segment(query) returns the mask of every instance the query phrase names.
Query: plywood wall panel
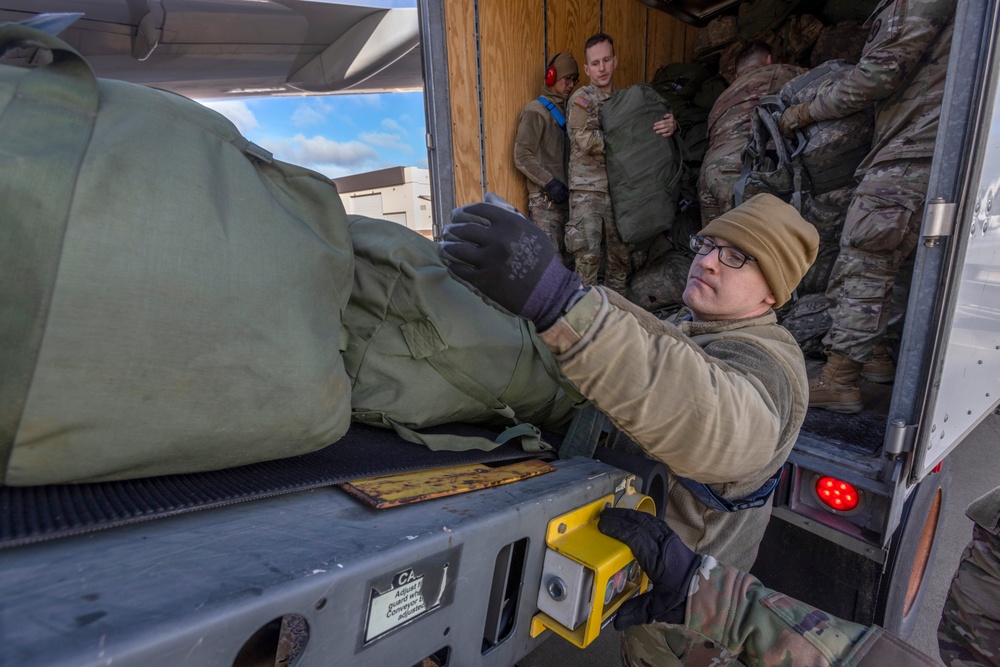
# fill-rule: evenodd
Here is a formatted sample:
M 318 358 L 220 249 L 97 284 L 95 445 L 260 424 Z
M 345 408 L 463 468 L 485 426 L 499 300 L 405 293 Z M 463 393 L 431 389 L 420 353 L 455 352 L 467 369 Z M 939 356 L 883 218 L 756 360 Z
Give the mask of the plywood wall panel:
M 663 65 L 679 62 L 691 62 L 693 55 L 694 41 L 697 29 L 662 11 L 650 10 L 648 18 L 648 33 L 646 81 L 651 81 L 657 69 Z
M 445 3 L 445 12 L 448 64 L 448 70 L 456 201 L 459 205 L 479 200 L 483 189 L 480 162 L 480 151 L 479 103 L 477 91 L 477 76 L 473 3 L 465 0 L 452 0 Z
M 519 113 L 524 104 L 539 94 L 544 72 L 544 4 L 536 0 L 479 0 L 480 22 L 487 190 L 495 192 L 520 208 L 526 211 L 527 193 L 524 178 L 516 169 L 513 162 L 513 145 Z
M 586 84 L 586 76 L 583 71 L 584 57 L 584 44 L 590 36 L 600 31 L 601 5 L 600 0 L 548 0 L 547 5 L 548 30 L 547 41 L 549 57 L 561 51 L 568 51 L 573 54 L 580 68 L 581 82 Z
M 618 63 L 614 77 L 614 83 L 619 89 L 645 81 L 646 55 L 646 31 L 647 7 L 636 0 L 603 0 L 603 31 L 613 37 Z

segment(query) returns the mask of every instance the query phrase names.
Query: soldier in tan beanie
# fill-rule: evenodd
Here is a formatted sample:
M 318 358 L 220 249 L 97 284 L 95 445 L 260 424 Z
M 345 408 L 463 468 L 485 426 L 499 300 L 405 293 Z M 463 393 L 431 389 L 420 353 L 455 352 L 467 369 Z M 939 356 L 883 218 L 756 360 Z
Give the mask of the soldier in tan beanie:
M 637 446 L 672 470 L 665 520 L 692 551 L 710 554 L 746 572 L 752 566 L 770 515 L 770 498 L 782 467 L 793 446 L 808 406 L 808 384 L 802 352 L 790 333 L 778 325 L 772 308 L 786 301 L 815 257 L 818 244 L 818 233 L 790 206 L 769 195 L 759 195 L 709 223 L 691 242 L 695 253 L 683 298 L 691 310 L 674 323 L 664 322 L 610 290 L 600 287 L 581 287 L 581 279 L 555 258 L 555 251 L 531 222 L 496 197 L 456 210 L 446 230 L 441 255 L 454 275 L 489 301 L 533 322 L 567 378 Z M 678 657 L 705 650 L 679 626 L 658 623 L 625 629 L 625 665 L 679 665 Z
M 817 256 L 819 237 L 815 227 L 803 219 L 794 207 L 769 194 L 761 194 L 716 218 L 691 239 L 691 249 L 699 255 L 692 264 L 683 300 L 698 319 L 721 319 L 714 311 L 722 309 L 722 319 L 741 319 L 747 315 L 739 310 L 744 307 L 749 312 L 763 312 L 785 304 Z M 703 289 L 709 273 L 720 275 L 717 280 L 735 280 L 738 284 L 731 292 L 720 293 Z M 759 302 L 747 296 L 760 287 L 758 276 L 771 292 Z M 723 269 L 745 269 L 750 268 L 740 275 Z M 709 307 L 711 312 L 698 312 Z M 709 261 L 704 257 L 714 257 L 715 261 Z M 711 253 L 718 249 L 717 257 Z

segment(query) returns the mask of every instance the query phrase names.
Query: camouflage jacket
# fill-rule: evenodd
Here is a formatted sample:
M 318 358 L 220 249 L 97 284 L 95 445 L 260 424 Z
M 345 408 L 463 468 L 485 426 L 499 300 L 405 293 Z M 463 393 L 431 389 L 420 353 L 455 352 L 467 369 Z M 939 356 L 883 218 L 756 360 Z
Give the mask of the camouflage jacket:
M 568 146 L 565 131 L 559 125 L 550 111 L 536 98 L 525 105 L 520 114 L 514 145 L 514 160 L 516 168 L 526 176 L 529 194 L 535 194 L 554 178 L 566 184 L 566 165 Z M 565 117 L 566 97 L 557 95 L 549 87 L 543 86 L 541 95 L 553 104 L 557 110 Z
M 967 515 L 974 521 L 973 538 L 963 554 L 946 599 L 938 632 L 939 649 L 942 660 L 947 667 L 962 667 L 983 666 L 1000 667 L 1000 486 L 969 505 Z
M 714 103 L 708 118 L 709 147 L 704 158 L 706 164 L 722 159 L 728 161 L 740 162 L 740 154 L 750 137 L 752 112 L 762 96 L 777 93 L 785 83 L 806 70 L 792 65 L 776 64 L 759 67 L 744 73 L 731 84 Z
M 626 435 L 677 474 L 708 484 L 719 494 L 734 501 L 758 489 L 784 463 L 794 443 L 807 408 L 808 390 L 803 355 L 791 335 L 777 324 L 773 311 L 756 318 L 723 322 L 665 322 L 608 290 L 593 288 L 540 337 L 553 351 L 563 373 Z M 689 547 L 701 553 L 712 553 L 730 563 L 749 570 L 770 516 L 770 506 L 728 513 L 707 508 L 680 484 L 671 482 L 665 520 Z
M 870 32 L 861 59 L 849 75 L 827 89 L 810 103 L 810 114 L 815 121 L 845 117 L 876 102 L 876 123 L 872 149 L 861 165 L 862 170 L 884 161 L 915 158 L 929 158 L 932 154 L 939 121 L 953 28 L 956 0 L 882 0 L 866 24 Z
M 569 190 L 608 192 L 604 137 L 600 119 L 600 108 L 604 101 L 616 93 L 616 88 L 609 94 L 599 91 L 591 84 L 579 88 L 571 95 L 567 104 L 568 112 L 567 124 L 570 145 L 568 166 Z
M 733 567 L 723 565 L 710 556 L 706 556 L 692 581 L 686 608 L 686 622 L 680 631 L 692 640 L 693 652 L 685 657 L 685 664 L 691 667 L 720 667 L 739 660 L 749 667 L 776 665 L 787 667 L 855 666 L 862 667 L 930 667 L 938 663 L 877 626 L 870 628 L 837 618 L 811 606 L 766 588 L 754 577 Z M 724 650 L 719 662 L 719 647 Z M 703 646 L 706 655 L 698 655 Z

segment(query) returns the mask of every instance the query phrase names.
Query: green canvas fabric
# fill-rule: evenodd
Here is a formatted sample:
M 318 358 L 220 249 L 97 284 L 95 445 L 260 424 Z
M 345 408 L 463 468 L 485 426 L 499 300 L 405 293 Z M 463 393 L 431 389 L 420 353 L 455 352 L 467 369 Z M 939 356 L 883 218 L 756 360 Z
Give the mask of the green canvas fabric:
M 536 337 L 532 326 L 525 320 L 500 312 L 451 277 L 439 257 L 436 244 L 401 224 L 349 214 L 348 223 L 356 258 L 353 288 L 344 318 L 344 358 L 352 383 L 352 406 L 354 420 L 395 429 L 406 439 L 437 449 L 489 449 L 508 439 L 517 437 L 527 450 L 544 450 L 537 427 L 565 428 L 581 398 L 560 375 L 548 350 Z M 455 422 L 486 424 L 513 427 L 497 441 L 481 438 L 421 433 L 415 430 Z
M 676 133 L 670 137 L 663 137 L 652 130 L 653 123 L 663 117 L 668 110 L 663 98 L 648 84 L 636 84 L 621 91 L 603 103 L 600 112 L 606 150 L 606 164 L 611 198 L 619 234 L 625 243 L 642 243 L 671 228 L 675 214 L 683 166 L 682 150 Z
M 310 452 L 337 440 L 349 428 L 349 382 L 339 353 L 340 315 L 346 305 L 354 263 L 343 208 L 333 182 L 315 172 L 279 162 L 244 138 L 227 119 L 184 97 L 136 85 L 96 79 L 84 60 L 62 41 L 18 25 L 0 26 L 0 48 L 33 45 L 52 50 L 53 64 L 38 68 L 0 67 L 0 269 L 0 480 L 9 486 L 101 481 L 218 469 Z

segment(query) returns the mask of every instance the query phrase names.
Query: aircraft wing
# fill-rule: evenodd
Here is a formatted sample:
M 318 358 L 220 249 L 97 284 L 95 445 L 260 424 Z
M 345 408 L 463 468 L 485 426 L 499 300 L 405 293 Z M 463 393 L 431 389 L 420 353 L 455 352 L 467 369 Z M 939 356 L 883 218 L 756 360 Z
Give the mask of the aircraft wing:
M 0 0 L 0 22 L 22 20 L 43 12 L 84 12 L 84 16 L 59 35 L 88 59 L 98 76 L 155 86 L 195 98 L 225 98 L 247 96 L 414 91 L 423 88 L 420 37 L 417 8 L 381 8 L 324 2 L 320 0 Z

